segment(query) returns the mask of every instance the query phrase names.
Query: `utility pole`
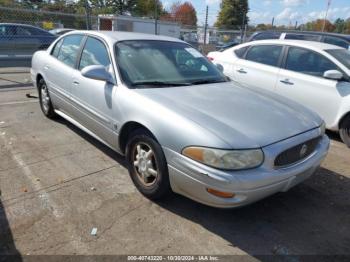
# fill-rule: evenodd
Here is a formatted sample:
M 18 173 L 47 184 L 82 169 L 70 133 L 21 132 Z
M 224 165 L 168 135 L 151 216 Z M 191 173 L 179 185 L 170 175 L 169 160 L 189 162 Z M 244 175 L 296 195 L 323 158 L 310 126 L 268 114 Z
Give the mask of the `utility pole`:
M 204 34 L 204 45 L 206 45 L 207 39 L 207 35 L 208 19 L 208 14 L 209 8 L 207 4 L 206 9 L 206 17 L 205 21 Z
M 322 32 L 324 32 L 326 23 L 327 16 L 328 14 L 329 8 L 331 4 L 331 0 L 327 0 L 328 2 L 327 3 L 327 7 L 324 20 L 323 23 Z
M 90 7 L 88 1 L 89 0 L 85 0 L 85 4 L 86 20 L 86 29 L 89 30 L 91 29 L 90 22 Z
M 158 10 L 157 1 L 159 0 L 154 0 L 155 8 L 155 35 L 159 34 L 158 33 Z
M 239 42 L 243 43 L 244 34 L 245 28 L 246 12 L 246 10 L 243 10 L 242 6 L 241 8 L 244 13 L 243 14 L 242 22 L 241 31 L 241 41 Z

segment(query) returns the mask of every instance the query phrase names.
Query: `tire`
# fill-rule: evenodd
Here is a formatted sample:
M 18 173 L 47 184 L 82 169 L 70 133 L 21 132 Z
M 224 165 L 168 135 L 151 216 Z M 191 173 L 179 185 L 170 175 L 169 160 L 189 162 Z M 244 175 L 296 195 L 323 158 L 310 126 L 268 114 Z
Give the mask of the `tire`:
M 340 135 L 341 138 L 344 143 L 350 148 L 350 114 L 348 114 L 341 122 L 339 131 Z
M 132 180 L 137 189 L 146 197 L 153 200 L 162 198 L 171 192 L 168 171 L 167 162 L 161 147 L 157 141 L 153 137 L 153 136 L 143 129 L 138 129 L 129 136 L 128 142 L 126 148 L 126 157 L 129 173 Z
M 42 111 L 45 116 L 51 119 L 56 117 L 57 116 L 54 110 L 51 100 L 46 82 L 45 83 L 44 79 L 40 79 L 38 83 L 38 89 L 40 106 Z

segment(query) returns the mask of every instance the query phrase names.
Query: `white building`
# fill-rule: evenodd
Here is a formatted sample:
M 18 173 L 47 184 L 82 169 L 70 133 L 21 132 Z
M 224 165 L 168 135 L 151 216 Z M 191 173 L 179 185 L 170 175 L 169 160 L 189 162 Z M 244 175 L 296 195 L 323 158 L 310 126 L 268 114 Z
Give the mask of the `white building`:
M 134 17 L 130 16 L 120 15 L 117 16 L 113 15 L 99 15 L 98 20 L 98 30 L 123 31 L 144 33 L 153 34 L 158 33 L 156 34 L 163 35 L 178 38 L 180 38 L 180 25 L 176 23 L 164 21 L 157 21 L 157 31 L 156 33 L 155 21 L 154 19 Z

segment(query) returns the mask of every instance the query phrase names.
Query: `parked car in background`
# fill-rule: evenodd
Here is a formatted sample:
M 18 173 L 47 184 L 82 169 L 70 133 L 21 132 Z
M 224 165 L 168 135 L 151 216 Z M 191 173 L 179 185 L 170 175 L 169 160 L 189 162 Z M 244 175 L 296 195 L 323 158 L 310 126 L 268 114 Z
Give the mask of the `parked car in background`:
M 31 58 L 34 53 L 39 50 L 43 50 L 47 48 L 57 37 L 48 32 L 42 29 L 33 26 L 27 25 L 7 23 L 0 23 L 0 62 L 1 66 L 22 66 L 23 64 L 30 63 Z
M 69 32 L 73 31 L 75 29 L 65 28 L 55 28 L 57 29 L 53 29 L 49 31 L 52 34 L 58 36 L 62 35 Z
M 115 32 L 74 31 L 63 35 L 45 51 L 35 52 L 32 63 L 31 76 L 38 89 L 40 105 L 44 114 L 50 118 L 58 114 L 118 152 L 126 156 L 130 175 L 136 187 L 146 196 L 153 199 L 162 197 L 171 190 L 205 204 L 220 207 L 234 207 L 248 204 L 278 192 L 284 192 L 312 175 L 326 155 L 330 141 L 324 133 L 324 121 L 316 114 L 292 101 L 262 90 L 244 88 L 230 81 L 198 51 L 181 40 L 158 35 Z
M 249 38 L 248 42 L 259 40 L 277 39 L 296 40 L 314 41 L 326 43 L 339 46 L 344 48 L 349 49 L 350 43 L 350 35 L 332 33 L 324 32 L 319 32 L 297 31 L 260 31 L 255 33 Z
M 316 42 L 293 40 L 264 40 L 246 43 L 227 50 L 223 52 L 215 52 L 207 54 L 215 64 L 219 64 L 223 69 L 225 74 L 237 82 L 272 91 L 294 100 L 318 113 L 325 121 L 328 129 L 340 132 L 341 139 L 350 147 L 350 51 L 338 46 Z
M 216 48 L 217 51 L 221 51 L 221 52 L 225 50 L 235 46 L 239 44 L 241 44 L 237 41 L 234 41 L 220 45 L 217 45 Z

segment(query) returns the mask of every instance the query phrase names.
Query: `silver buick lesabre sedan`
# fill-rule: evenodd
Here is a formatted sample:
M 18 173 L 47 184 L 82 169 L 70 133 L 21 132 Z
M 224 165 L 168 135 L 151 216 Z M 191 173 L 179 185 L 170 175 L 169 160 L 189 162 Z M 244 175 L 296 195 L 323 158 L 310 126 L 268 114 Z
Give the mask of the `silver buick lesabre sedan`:
M 267 91 L 244 88 L 226 78 L 219 69 L 200 53 L 185 42 L 167 37 L 132 33 L 112 32 L 74 31 L 59 38 L 45 51 L 36 52 L 32 61 L 31 76 L 38 89 L 41 109 L 47 117 L 61 116 L 116 151 L 126 156 L 130 175 L 135 185 L 142 194 L 151 199 L 159 198 L 173 191 L 205 204 L 217 207 L 234 207 L 248 204 L 278 192 L 284 192 L 312 175 L 326 155 L 329 147 L 329 140 L 325 134 L 324 122 L 315 114 L 302 106 Z

